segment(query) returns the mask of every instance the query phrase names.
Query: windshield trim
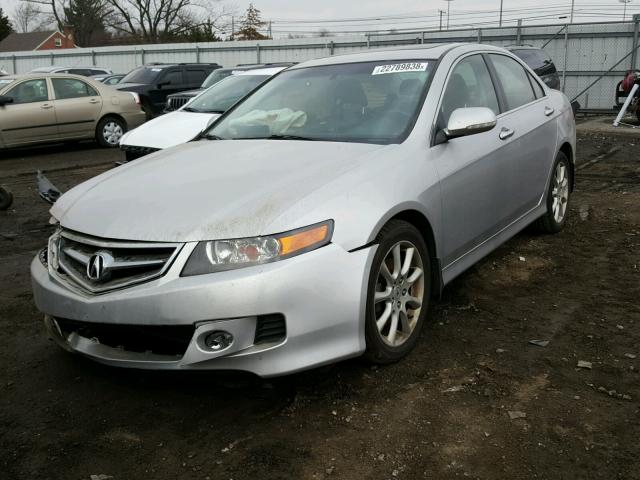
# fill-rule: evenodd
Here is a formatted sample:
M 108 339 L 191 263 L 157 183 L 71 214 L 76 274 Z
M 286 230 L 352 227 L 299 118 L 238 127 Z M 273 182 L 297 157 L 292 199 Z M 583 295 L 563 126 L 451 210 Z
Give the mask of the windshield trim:
M 282 70 L 263 82 L 237 102 L 198 135 L 194 141 L 204 138 L 216 136 L 214 135 L 209 135 L 209 131 L 222 121 L 237 108 L 250 98 L 258 89 L 265 86 L 275 78 L 284 72 L 327 67 L 339 65 L 351 65 L 382 62 L 391 62 L 395 63 L 423 61 L 430 62 L 434 62 L 433 71 L 423 86 L 421 94 L 415 110 L 412 114 L 412 117 L 404 131 L 394 139 L 364 139 L 360 138 L 344 139 L 318 139 L 313 141 L 322 141 L 344 143 L 359 143 L 389 145 L 394 144 L 400 144 L 404 142 L 412 132 L 419 117 L 423 110 L 425 100 L 442 59 L 449 50 L 447 50 L 439 58 L 416 58 L 385 60 L 365 60 L 354 62 L 335 63 L 323 65 L 301 66 L 297 65 L 293 68 L 287 68 Z M 251 139 L 239 138 L 234 140 L 239 141 Z M 223 140 L 232 140 L 230 139 L 220 139 Z

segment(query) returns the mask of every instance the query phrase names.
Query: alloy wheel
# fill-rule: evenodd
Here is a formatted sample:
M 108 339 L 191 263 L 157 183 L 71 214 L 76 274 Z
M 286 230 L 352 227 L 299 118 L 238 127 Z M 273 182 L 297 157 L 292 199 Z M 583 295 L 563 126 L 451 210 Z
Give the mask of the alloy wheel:
M 423 262 L 417 247 L 409 241 L 401 241 L 394 244 L 384 257 L 377 276 L 373 302 L 378 334 L 384 343 L 392 347 L 397 347 L 403 344 L 409 339 L 417 324 L 424 299 L 425 290 Z
M 552 193 L 552 210 L 554 219 L 556 223 L 561 223 L 565 217 L 569 195 L 569 181 L 567 173 L 567 167 L 564 162 L 560 161 L 556 166 L 553 179 Z

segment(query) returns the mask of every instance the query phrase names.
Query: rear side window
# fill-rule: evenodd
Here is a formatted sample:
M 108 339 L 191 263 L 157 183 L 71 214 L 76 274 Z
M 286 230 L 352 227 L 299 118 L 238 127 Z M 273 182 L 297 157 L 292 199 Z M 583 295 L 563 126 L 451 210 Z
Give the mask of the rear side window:
M 200 86 L 204 81 L 208 73 L 204 70 L 193 70 L 191 69 L 186 71 L 187 83 Z
M 544 90 L 541 86 L 537 79 L 536 79 L 529 73 L 528 73 L 531 83 L 533 87 L 536 98 L 541 98 L 545 96 Z
M 46 80 L 42 79 L 35 79 L 23 82 L 17 85 L 8 92 L 5 95 L 13 99 L 13 104 L 21 104 L 48 101 L 48 90 Z
M 98 75 L 107 74 L 109 73 L 105 70 L 101 69 L 90 69 L 90 74 L 93 75 Z
M 526 71 L 517 61 L 509 57 L 502 55 L 491 54 L 490 57 L 505 96 L 508 110 L 512 110 L 535 100 L 536 98 Z
M 59 78 L 54 78 L 52 81 L 56 99 L 60 100 L 85 97 L 97 96 L 98 94 L 94 89 L 84 82 L 78 80 L 66 78 L 63 79 Z
M 484 107 L 489 108 L 497 115 L 500 111 L 497 97 L 488 69 L 481 55 L 473 55 L 462 60 L 455 66 L 449 78 L 442 102 L 440 127 L 444 128 L 448 123 L 451 113 L 458 108 L 477 107 Z
M 69 68 L 68 73 L 78 75 L 84 76 L 88 76 L 91 75 L 90 70 L 86 69 L 70 69 Z

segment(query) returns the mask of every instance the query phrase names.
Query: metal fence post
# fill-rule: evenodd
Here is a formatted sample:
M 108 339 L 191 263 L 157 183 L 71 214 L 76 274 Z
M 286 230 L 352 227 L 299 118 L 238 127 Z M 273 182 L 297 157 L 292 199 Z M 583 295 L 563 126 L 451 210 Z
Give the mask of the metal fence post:
M 636 69 L 637 59 L 637 52 L 639 36 L 640 26 L 640 14 L 634 14 L 633 17 L 634 26 L 633 45 L 633 51 L 631 59 L 630 67 L 631 71 Z
M 568 57 L 568 40 L 569 28 L 569 24 L 566 25 L 564 40 L 564 60 L 562 78 L 562 92 L 565 93 L 566 83 L 566 76 Z
M 425 42 L 425 31 L 422 31 L 421 34 L 421 44 L 424 44 Z
M 330 49 L 330 55 L 334 55 L 334 49 L 335 45 L 333 41 L 330 41 L 330 45 L 329 43 Z
M 54 57 L 53 53 L 50 53 L 50 65 L 52 65 L 53 67 L 54 63 Z
M 257 62 L 255 63 L 261 63 L 261 56 L 260 45 L 258 42 L 256 45 L 256 54 Z
M 144 65 L 145 65 L 145 52 L 144 48 L 142 49 L 141 50 L 141 64 Z
M 370 34 L 368 33 L 367 32 L 366 37 L 367 49 L 371 48 L 370 47 Z
M 196 63 L 200 63 L 200 49 L 198 45 L 195 46 L 196 59 Z
M 482 43 L 482 29 L 480 28 L 478 28 L 477 37 L 477 43 Z
M 92 61 L 92 65 L 95 66 L 96 66 L 96 54 L 95 50 L 92 50 L 91 53 Z
M 13 74 L 17 74 L 17 67 L 16 56 L 14 55 L 12 55 L 12 64 Z
M 521 44 L 522 28 L 522 19 L 518 19 L 517 26 L 516 41 L 516 45 L 520 45 Z

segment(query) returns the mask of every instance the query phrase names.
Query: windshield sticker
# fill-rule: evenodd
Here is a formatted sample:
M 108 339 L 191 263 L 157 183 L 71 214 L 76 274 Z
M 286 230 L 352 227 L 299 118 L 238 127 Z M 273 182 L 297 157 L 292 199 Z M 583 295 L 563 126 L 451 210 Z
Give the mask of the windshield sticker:
M 380 65 L 376 66 L 373 70 L 372 75 L 377 75 L 394 73 L 415 72 L 419 72 L 426 71 L 428 64 L 427 62 L 423 62 L 419 63 L 402 63 L 396 64 Z

